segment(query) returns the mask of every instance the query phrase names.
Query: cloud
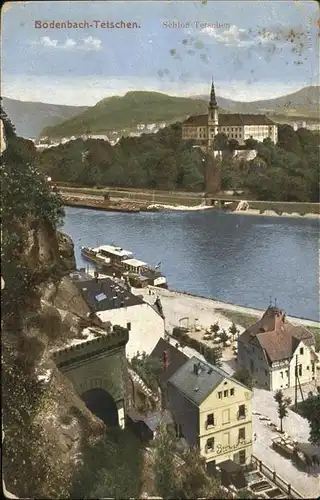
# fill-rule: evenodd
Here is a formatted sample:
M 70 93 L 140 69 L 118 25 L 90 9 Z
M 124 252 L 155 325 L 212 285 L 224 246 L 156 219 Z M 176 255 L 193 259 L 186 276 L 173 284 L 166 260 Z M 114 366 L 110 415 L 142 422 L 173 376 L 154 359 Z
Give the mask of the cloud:
M 291 51 L 299 54 L 309 49 L 311 42 L 311 33 L 307 30 L 300 27 L 287 27 L 280 25 L 267 28 L 257 28 L 256 30 L 240 28 L 232 24 L 229 28 L 223 31 L 214 27 L 208 26 L 202 29 L 201 33 L 222 44 L 227 47 L 248 48 L 255 48 L 270 49 L 270 47 L 281 49 L 286 46 L 291 46 Z
M 214 27 L 209 26 L 202 29 L 201 31 L 202 33 L 227 46 L 243 46 L 252 44 L 252 38 L 247 29 L 239 28 L 235 25 L 231 25 L 229 28 L 223 31 Z
M 102 47 L 102 42 L 100 39 L 94 38 L 90 36 L 79 41 L 75 41 L 75 40 L 71 38 L 67 38 L 64 43 L 59 43 L 58 40 L 54 40 L 47 36 L 43 36 L 45 37 L 41 37 L 39 41 L 34 41 L 30 44 L 33 46 L 41 46 L 47 48 L 57 49 L 62 50 L 73 50 L 94 51 L 99 51 Z

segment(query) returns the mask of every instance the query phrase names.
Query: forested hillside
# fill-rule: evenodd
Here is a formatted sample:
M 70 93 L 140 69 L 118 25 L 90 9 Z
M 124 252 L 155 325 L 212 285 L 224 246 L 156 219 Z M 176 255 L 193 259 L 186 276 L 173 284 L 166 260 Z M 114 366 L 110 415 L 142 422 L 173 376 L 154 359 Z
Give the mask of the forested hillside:
M 111 146 L 108 142 L 101 140 L 85 140 L 80 139 L 43 151 L 40 155 L 40 160 L 43 170 L 57 182 L 66 182 L 89 186 L 114 186 L 174 190 L 200 191 L 204 190 L 204 175 L 205 155 L 199 148 L 194 148 L 192 141 L 181 141 L 181 123 L 177 123 L 154 134 L 145 134 L 140 137 L 122 138 L 116 146 Z M 222 189 L 235 187 L 248 189 L 256 199 L 292 201 L 319 201 L 318 178 L 319 136 L 305 129 L 299 129 L 296 133 L 290 125 L 279 125 L 279 141 L 276 146 L 269 140 L 265 140 L 263 144 L 248 139 L 248 148 L 257 149 L 259 155 L 252 161 L 237 160 L 231 157 L 236 145 L 233 140 L 229 141 L 221 134 L 215 141 L 220 143 L 219 148 L 224 150 L 223 159 L 216 161 L 216 168 L 221 169 Z

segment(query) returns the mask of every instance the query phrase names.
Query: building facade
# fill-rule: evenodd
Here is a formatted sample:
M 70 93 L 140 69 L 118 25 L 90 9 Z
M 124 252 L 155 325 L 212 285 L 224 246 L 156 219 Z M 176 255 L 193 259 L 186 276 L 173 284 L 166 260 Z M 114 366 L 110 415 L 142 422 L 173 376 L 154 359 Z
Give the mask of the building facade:
M 187 441 L 188 445 L 198 447 L 207 464 L 214 465 L 230 460 L 243 465 L 250 463 L 252 451 L 252 391 L 231 377 L 224 371 L 216 367 L 200 361 L 195 356 L 182 365 L 169 380 L 167 385 L 169 406 L 180 434 Z
M 237 360 L 238 366 L 248 369 L 257 385 L 266 389 L 274 391 L 310 382 L 317 379 L 317 373 L 320 369 L 319 356 L 316 352 L 314 334 L 302 326 L 294 326 L 287 321 L 285 313 L 277 308 L 270 306 L 259 321 L 242 333 L 238 340 L 238 356 Z
M 79 272 L 72 274 L 74 283 L 78 288 L 82 297 L 94 315 L 104 324 L 118 325 L 129 330 L 129 340 L 126 346 L 126 354 L 129 359 L 136 355 L 138 351 L 150 354 L 160 338 L 165 336 L 165 321 L 163 316 L 159 311 L 157 307 L 151 305 L 138 296 L 134 295 L 122 285 L 109 278 L 93 278 L 85 273 Z
M 194 140 L 198 145 L 207 146 L 212 149 L 215 136 L 219 133 L 224 133 L 229 140 L 234 139 L 238 141 L 239 145 L 244 145 L 247 139 L 253 139 L 261 142 L 268 137 L 276 144 L 278 140 L 278 131 L 277 126 L 274 122 L 264 115 L 256 114 L 220 114 L 215 95 L 214 85 L 212 81 L 210 99 L 208 109 L 208 114 L 191 116 L 186 119 L 183 123 L 182 130 L 182 140 Z

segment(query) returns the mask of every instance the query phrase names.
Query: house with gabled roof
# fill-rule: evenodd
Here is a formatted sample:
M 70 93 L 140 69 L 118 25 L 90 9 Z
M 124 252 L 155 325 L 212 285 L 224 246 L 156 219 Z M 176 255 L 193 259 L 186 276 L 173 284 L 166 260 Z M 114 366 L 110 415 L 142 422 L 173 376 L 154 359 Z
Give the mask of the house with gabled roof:
M 287 321 L 285 312 L 276 307 L 270 306 L 259 321 L 255 323 L 243 332 L 238 340 L 238 352 L 237 363 L 239 367 L 248 369 L 251 373 L 256 385 L 272 391 L 296 386 L 296 384 L 303 384 L 316 379 L 316 374 L 319 363 L 319 355 L 316 351 L 316 346 L 314 334 L 301 325 L 296 326 Z
M 247 464 L 251 461 L 252 447 L 252 391 L 238 381 L 234 379 L 225 371 L 208 363 L 200 361 L 197 357 L 192 357 L 180 366 L 168 380 L 167 385 L 168 403 L 176 425 L 179 429 L 180 436 L 184 438 L 190 447 L 198 447 L 201 455 L 206 459 L 207 465 L 214 466 L 221 463 L 231 461 L 243 465 Z

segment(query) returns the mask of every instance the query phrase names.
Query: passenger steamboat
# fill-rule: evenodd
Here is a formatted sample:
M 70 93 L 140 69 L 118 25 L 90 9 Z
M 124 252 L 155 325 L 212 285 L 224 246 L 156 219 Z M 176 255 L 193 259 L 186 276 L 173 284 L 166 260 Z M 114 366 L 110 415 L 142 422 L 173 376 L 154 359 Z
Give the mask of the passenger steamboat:
M 133 253 L 118 246 L 110 245 L 103 245 L 95 248 L 87 247 L 81 247 L 81 253 L 84 258 L 95 263 L 99 267 L 101 267 L 106 273 L 127 276 L 132 287 L 133 286 L 139 288 L 149 285 L 157 286 L 163 288 L 167 288 L 167 281 L 165 276 L 163 276 L 159 269 L 161 261 L 157 266 L 153 267 L 144 262 L 134 258 Z

